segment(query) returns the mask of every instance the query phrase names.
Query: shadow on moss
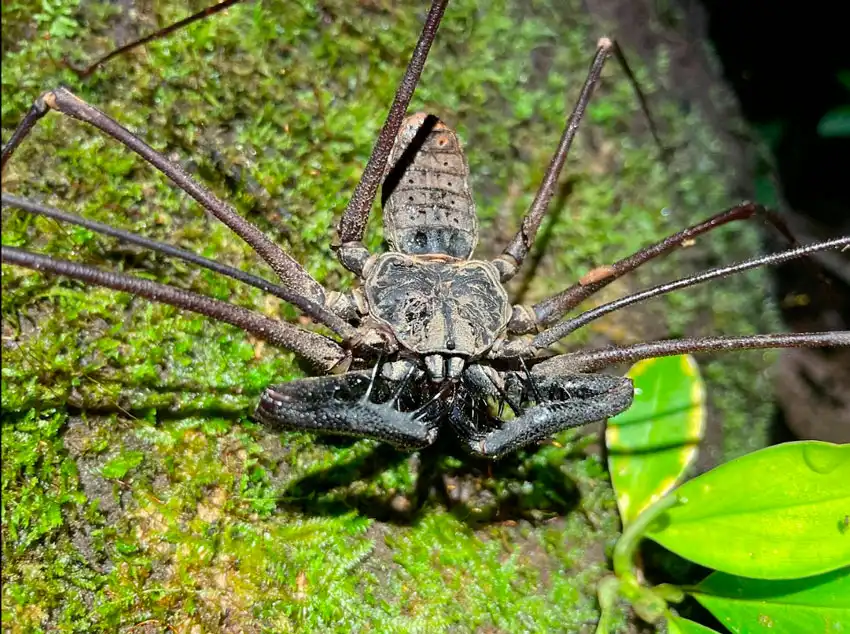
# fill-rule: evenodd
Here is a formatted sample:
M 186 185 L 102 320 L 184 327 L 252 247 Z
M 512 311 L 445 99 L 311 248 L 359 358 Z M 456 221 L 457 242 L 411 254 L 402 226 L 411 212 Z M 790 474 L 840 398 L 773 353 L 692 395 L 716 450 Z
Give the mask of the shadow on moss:
M 578 456 L 559 455 L 557 461 L 539 452 L 514 454 L 494 463 L 460 453 L 455 440 L 442 436 L 435 444 L 413 456 L 382 445 L 349 461 L 309 475 L 294 482 L 284 491 L 281 507 L 312 515 L 340 515 L 356 510 L 361 514 L 379 521 L 405 525 L 415 524 L 427 510 L 428 505 L 443 506 L 460 520 L 474 528 L 493 523 L 526 520 L 532 523 L 569 514 L 579 503 L 578 490 L 560 466 L 561 458 L 574 459 Z M 373 492 L 347 490 L 353 481 L 367 481 L 386 470 L 408 461 L 414 466 L 415 484 L 410 490 Z

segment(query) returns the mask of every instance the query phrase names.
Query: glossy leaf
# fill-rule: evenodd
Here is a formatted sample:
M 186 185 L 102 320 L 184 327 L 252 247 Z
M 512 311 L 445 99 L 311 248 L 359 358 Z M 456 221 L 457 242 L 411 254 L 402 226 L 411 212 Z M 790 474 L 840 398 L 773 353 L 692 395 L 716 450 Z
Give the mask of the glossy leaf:
M 676 492 L 679 503 L 663 513 L 650 525 L 646 535 L 681 556 L 719 571 L 760 579 L 788 579 L 819 574 L 850 565 L 850 446 L 812 441 L 780 444 L 742 457 L 718 467 L 682 485 Z
M 840 137 L 850 137 L 850 106 L 840 106 L 826 113 L 819 122 L 817 129 L 820 136 L 829 138 Z
M 627 411 L 609 419 L 606 431 L 609 469 L 623 523 L 630 523 L 648 506 L 671 490 L 676 485 L 697 456 L 698 444 L 703 437 L 705 422 L 705 390 L 695 360 L 689 355 L 643 360 L 632 366 L 627 375 L 635 382 L 635 401 Z
M 850 631 L 850 568 L 844 568 L 823 575 L 791 580 L 758 580 L 717 573 L 710 575 L 691 594 L 730 630 L 736 634 L 763 632 L 773 634 L 797 634 L 807 632 L 834 633 Z
M 667 630 L 668 634 L 718 634 L 715 630 L 690 620 L 677 616 L 667 616 Z

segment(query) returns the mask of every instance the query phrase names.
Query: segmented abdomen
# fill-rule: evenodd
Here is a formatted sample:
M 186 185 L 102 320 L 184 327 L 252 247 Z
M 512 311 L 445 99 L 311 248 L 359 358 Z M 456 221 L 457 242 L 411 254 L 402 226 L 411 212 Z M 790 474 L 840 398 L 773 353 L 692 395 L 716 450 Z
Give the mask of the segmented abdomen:
M 392 250 L 410 254 L 444 254 L 463 259 L 470 258 L 477 241 L 478 223 L 469 182 L 469 170 L 456 133 L 432 115 L 418 113 L 405 119 L 391 152 L 382 192 L 382 201 L 384 209 L 384 235 Z

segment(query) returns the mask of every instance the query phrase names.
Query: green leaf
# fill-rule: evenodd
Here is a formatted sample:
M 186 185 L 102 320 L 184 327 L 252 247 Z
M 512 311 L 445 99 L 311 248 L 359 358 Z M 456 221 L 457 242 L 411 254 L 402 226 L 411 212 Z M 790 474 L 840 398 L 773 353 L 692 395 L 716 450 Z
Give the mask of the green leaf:
M 627 411 L 609 419 L 606 431 L 609 469 L 623 523 L 632 522 L 646 507 L 673 489 L 695 459 L 705 426 L 705 390 L 695 360 L 689 355 L 644 360 L 634 364 L 627 374 L 635 382 L 635 401 Z
M 846 632 L 850 622 L 850 567 L 817 576 L 790 580 L 761 580 L 738 577 L 722 573 L 714 573 L 704 580 L 691 594 L 718 619 L 734 633 L 755 633 L 763 631 L 772 634 L 796 634 L 808 632 Z
M 829 138 L 836 137 L 850 137 L 850 106 L 840 106 L 826 113 L 819 121 L 817 131 L 820 136 Z
M 121 479 L 131 470 L 138 466 L 144 460 L 144 453 L 137 451 L 128 451 L 120 454 L 106 463 L 101 470 L 102 477 L 108 478 Z
M 671 615 L 667 617 L 667 630 L 668 634 L 717 634 L 716 631 L 693 621 L 677 616 Z
M 650 526 L 645 535 L 681 556 L 708 567 L 732 574 L 761 579 L 786 579 L 819 574 L 850 565 L 850 530 L 847 526 L 850 500 L 850 446 L 812 441 L 802 441 L 770 447 L 731 461 L 682 485 L 676 492 L 679 503 L 662 514 Z

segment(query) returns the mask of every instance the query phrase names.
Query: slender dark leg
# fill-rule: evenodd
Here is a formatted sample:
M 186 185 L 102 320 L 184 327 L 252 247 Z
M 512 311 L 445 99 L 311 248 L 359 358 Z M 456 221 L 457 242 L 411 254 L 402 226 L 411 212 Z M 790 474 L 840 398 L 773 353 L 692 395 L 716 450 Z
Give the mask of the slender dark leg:
M 161 172 L 247 242 L 272 268 L 288 288 L 320 304 L 325 302 L 325 290 L 296 261 L 273 242 L 254 225 L 243 218 L 229 205 L 221 201 L 207 189 L 195 181 L 178 165 L 168 160 L 128 130 L 99 110 L 81 100 L 64 87 L 46 92 L 38 98 L 3 149 L 0 159 L 0 170 L 4 167 L 11 155 L 40 119 L 52 110 L 92 125 L 139 155 Z
M 237 280 L 260 289 L 296 306 L 312 319 L 327 326 L 345 341 L 351 341 L 357 334 L 356 329 L 326 308 L 319 304 L 259 277 L 230 266 L 219 263 L 186 250 L 101 223 L 83 218 L 37 202 L 21 198 L 4 192 L 2 196 L 2 205 L 84 227 L 99 233 L 117 238 L 122 241 L 138 245 L 156 252 L 183 260 Z
M 539 189 L 523 221 L 520 229 L 500 256 L 494 261 L 503 282 L 512 278 L 520 267 L 532 246 L 540 225 L 549 207 L 557 182 L 573 140 L 593 92 L 600 79 L 602 70 L 613 45 L 611 39 L 603 38 L 599 40 L 597 50 L 581 92 L 572 112 L 568 118 L 556 151 L 551 160 Z
M 179 21 L 145 36 L 130 42 L 115 49 L 83 68 L 76 67 L 66 61 L 67 65 L 81 77 L 87 77 L 101 66 L 116 57 L 133 49 L 166 36 L 197 21 L 220 12 L 243 0 L 224 0 L 217 4 L 206 8 Z
M 532 373 L 558 374 L 580 372 L 595 372 L 618 363 L 631 363 L 644 359 L 684 354 L 704 352 L 778 348 L 844 347 L 850 346 L 850 331 L 821 332 L 696 338 L 672 340 L 662 340 L 606 349 L 573 352 L 551 358 L 538 364 L 532 369 Z
M 421 74 L 447 4 L 449 0 L 433 0 L 421 34 L 394 98 L 385 122 L 376 142 L 369 160 L 339 223 L 338 230 L 339 237 L 338 258 L 343 265 L 357 275 L 361 274 L 363 265 L 369 255 L 362 242 L 366 224 L 379 187 L 383 179 L 388 158 Z
M 349 354 L 331 339 L 264 316 L 244 308 L 191 292 L 127 275 L 105 271 L 89 266 L 36 254 L 10 246 L 1 246 L 0 255 L 2 262 L 62 276 L 88 283 L 134 294 L 156 302 L 168 304 L 207 316 L 215 320 L 231 324 L 275 346 L 293 351 L 315 365 L 317 369 L 328 372 L 341 368 L 345 369 L 350 361 Z
M 613 45 L 612 51 L 620 66 L 634 90 L 643 114 L 646 119 L 652 136 L 661 153 L 662 159 L 667 159 L 668 151 L 663 144 L 650 112 L 649 106 L 646 98 L 622 50 L 617 41 L 612 41 Z
M 280 429 L 335 434 L 374 439 L 391 444 L 399 448 L 411 450 L 425 447 L 431 444 L 437 436 L 439 417 L 420 418 L 417 411 L 400 411 L 397 398 L 401 392 L 409 389 L 404 381 L 389 381 L 375 375 L 371 377 L 366 372 L 349 372 L 339 376 L 321 377 L 296 380 L 266 389 L 254 415 L 260 422 L 274 429 Z
M 603 37 L 599 42 L 596 54 L 579 98 L 568 120 L 555 154 L 552 159 L 531 207 L 525 217 L 521 228 L 499 258 L 494 262 L 500 271 L 503 283 L 513 277 L 529 253 L 540 225 L 547 211 L 570 147 L 593 91 L 600 80 L 602 69 L 611 51 L 633 87 L 643 113 L 646 118 L 652 135 L 664 158 L 667 153 L 662 143 L 649 109 L 647 101 L 618 42 Z
M 608 375 L 544 373 L 537 372 L 523 377 L 517 373 L 508 373 L 505 383 L 522 383 L 522 404 L 531 401 L 531 405 L 517 414 L 516 418 L 506 421 L 498 417 L 482 413 L 487 411 L 487 405 L 469 384 L 470 393 L 453 400 L 449 418 L 450 422 L 471 453 L 489 458 L 496 458 L 547 438 L 560 431 L 608 418 L 628 408 L 633 400 L 633 384 L 629 378 Z M 484 414 L 485 420 L 478 420 Z
M 547 348 L 572 332 L 605 315 L 630 305 L 677 290 L 763 266 L 777 264 L 802 257 L 815 252 L 833 248 L 850 247 L 850 236 L 798 247 L 778 253 L 751 259 L 735 264 L 718 268 L 668 283 L 655 286 L 647 290 L 618 299 L 587 311 L 571 319 L 565 320 L 537 335 L 530 344 L 530 349 L 537 350 Z
M 524 328 L 515 330 L 509 326 L 511 332 L 518 334 L 529 332 L 538 325 L 548 325 L 561 318 L 585 299 L 591 296 L 615 280 L 632 271 L 651 259 L 665 255 L 698 236 L 731 222 L 759 217 L 763 218 L 778 230 L 794 245 L 795 240 L 779 216 L 758 204 L 747 202 L 728 209 L 713 216 L 702 222 L 682 230 L 623 259 L 595 270 L 595 276 L 586 277 L 563 291 L 533 306 L 532 311 L 537 320 L 523 324 Z

